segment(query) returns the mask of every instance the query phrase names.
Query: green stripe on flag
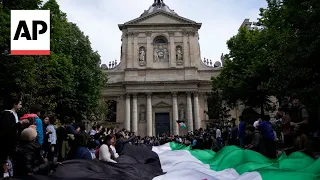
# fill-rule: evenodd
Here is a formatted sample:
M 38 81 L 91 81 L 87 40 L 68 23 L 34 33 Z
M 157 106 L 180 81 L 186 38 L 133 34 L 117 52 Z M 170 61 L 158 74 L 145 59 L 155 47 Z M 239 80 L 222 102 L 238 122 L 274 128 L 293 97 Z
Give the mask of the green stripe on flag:
M 240 174 L 247 172 L 258 172 L 264 180 L 316 180 L 320 179 L 320 160 L 315 160 L 304 154 L 300 152 L 295 152 L 288 156 L 283 154 L 276 159 L 270 159 L 254 151 L 248 150 L 244 150 L 238 147 L 234 146 L 229 146 L 225 147 L 218 152 L 217 153 L 213 151 L 209 150 L 191 150 L 189 146 L 187 147 L 183 145 L 171 142 L 169 147 L 173 150 L 188 150 L 193 156 L 199 160 L 204 164 L 209 164 L 211 170 L 220 171 L 225 169 L 232 168 L 236 170 Z

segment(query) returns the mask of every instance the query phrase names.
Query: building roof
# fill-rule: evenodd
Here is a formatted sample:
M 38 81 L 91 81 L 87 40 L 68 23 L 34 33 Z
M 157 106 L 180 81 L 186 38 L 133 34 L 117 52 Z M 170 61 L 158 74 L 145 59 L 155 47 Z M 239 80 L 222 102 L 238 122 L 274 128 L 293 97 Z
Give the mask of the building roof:
M 149 8 L 149 9 L 144 11 L 141 15 L 141 16 L 145 16 L 152 13 L 159 11 L 163 11 L 177 15 L 177 13 L 173 12 L 175 11 L 171 9 L 162 1 L 164 0 L 154 0 L 154 2 Z

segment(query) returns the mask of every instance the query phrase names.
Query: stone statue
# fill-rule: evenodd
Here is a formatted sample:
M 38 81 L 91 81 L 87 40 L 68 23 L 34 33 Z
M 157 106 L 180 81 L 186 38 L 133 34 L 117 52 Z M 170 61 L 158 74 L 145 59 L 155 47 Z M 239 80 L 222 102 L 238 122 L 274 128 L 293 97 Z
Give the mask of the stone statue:
M 145 116 L 145 106 L 141 105 L 143 106 L 140 106 L 140 122 L 145 122 L 146 121 Z
M 158 62 L 159 60 L 157 50 L 157 48 L 155 48 L 154 51 L 154 62 Z
M 184 120 L 185 119 L 185 115 L 184 106 L 182 105 L 180 105 L 179 112 L 179 120 Z
M 180 47 L 178 47 L 177 50 L 176 54 L 177 53 L 176 57 L 177 55 L 177 61 L 182 61 L 183 60 L 183 56 L 182 51 Z
M 168 62 L 168 49 L 163 47 L 163 45 L 158 45 L 158 48 L 155 48 L 154 51 L 154 62 Z
M 145 52 L 144 48 L 141 48 L 140 51 L 139 61 L 145 61 Z

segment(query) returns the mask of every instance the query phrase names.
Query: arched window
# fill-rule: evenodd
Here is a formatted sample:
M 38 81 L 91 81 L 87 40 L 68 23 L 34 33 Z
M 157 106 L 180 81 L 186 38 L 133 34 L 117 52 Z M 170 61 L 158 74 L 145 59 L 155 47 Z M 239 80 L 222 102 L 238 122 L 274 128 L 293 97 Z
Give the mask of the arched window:
M 154 39 L 154 44 L 167 44 L 168 43 L 167 39 L 163 36 L 159 36 Z

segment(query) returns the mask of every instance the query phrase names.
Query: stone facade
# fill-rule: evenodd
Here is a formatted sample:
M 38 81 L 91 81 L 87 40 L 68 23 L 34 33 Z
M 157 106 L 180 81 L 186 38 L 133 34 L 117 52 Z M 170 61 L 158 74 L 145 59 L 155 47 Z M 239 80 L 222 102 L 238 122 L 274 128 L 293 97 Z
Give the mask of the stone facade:
M 220 67 L 215 67 L 208 65 L 201 60 L 198 30 L 201 28 L 201 24 L 178 15 L 162 2 L 157 4 L 156 1 L 152 6 L 139 17 L 126 23 L 118 25 L 122 33 L 121 60 L 119 64 L 114 64 L 112 68 L 103 68 L 108 75 L 108 87 L 104 90 L 102 94 L 105 100 L 113 100 L 117 101 L 117 122 L 119 122 L 121 127 L 128 129 L 137 133 L 142 136 L 148 135 L 149 136 L 156 135 L 160 133 L 183 134 L 201 127 L 205 127 L 204 120 L 208 119 L 207 115 L 204 113 L 207 109 L 206 94 L 211 92 L 211 77 L 218 75 Z M 178 127 L 176 120 L 184 120 L 187 126 L 187 130 Z

